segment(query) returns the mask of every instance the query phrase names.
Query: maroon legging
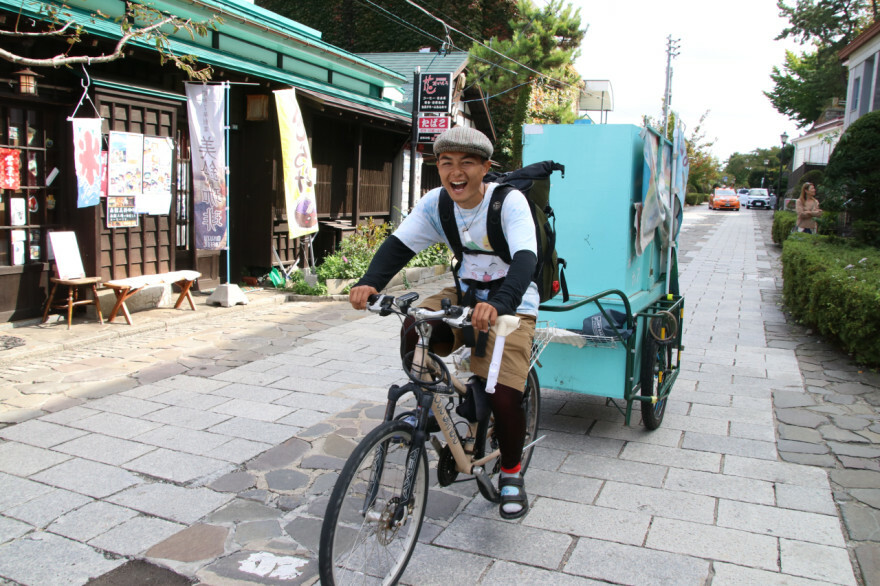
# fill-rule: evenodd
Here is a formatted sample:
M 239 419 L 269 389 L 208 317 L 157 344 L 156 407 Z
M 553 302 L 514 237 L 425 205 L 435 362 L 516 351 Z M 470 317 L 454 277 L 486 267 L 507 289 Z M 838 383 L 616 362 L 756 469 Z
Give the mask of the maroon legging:
M 520 463 L 525 440 L 526 424 L 525 412 L 522 403 L 523 391 L 496 382 L 495 393 L 488 394 L 495 419 L 494 434 L 498 441 L 501 454 L 501 466 L 505 469 L 514 469 Z M 433 330 L 429 350 L 439 355 L 448 355 L 454 343 L 454 337 L 451 327 L 439 320 L 430 320 Z M 412 327 L 413 319 L 407 316 L 402 327 L 402 336 L 403 352 L 410 352 L 414 350 L 418 340 L 417 332 Z

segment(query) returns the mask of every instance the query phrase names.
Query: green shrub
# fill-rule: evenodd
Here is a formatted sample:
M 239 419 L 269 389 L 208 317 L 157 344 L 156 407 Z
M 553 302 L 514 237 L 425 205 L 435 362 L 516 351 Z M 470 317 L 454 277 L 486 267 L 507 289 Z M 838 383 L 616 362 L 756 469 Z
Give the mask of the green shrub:
M 849 126 L 832 153 L 825 171 L 825 184 L 833 189 L 842 191 L 849 201 L 848 208 L 853 215 L 854 220 L 873 221 L 880 216 L 880 143 L 877 139 L 880 134 L 880 111 L 874 111 L 862 116 Z
M 781 245 L 785 241 L 795 228 L 797 218 L 796 213 L 789 211 L 776 211 L 774 214 L 771 234 L 773 242 Z
M 825 336 L 840 343 L 842 347 L 860 361 L 873 366 L 880 365 L 880 315 L 877 309 L 880 304 L 880 251 L 873 247 L 857 246 L 838 238 L 796 234 L 786 240 L 783 247 L 783 298 L 787 308 L 801 322 L 814 328 Z
M 358 226 L 355 232 L 342 240 L 337 251 L 327 256 L 323 260 L 316 268 L 316 273 L 320 281 L 333 278 L 338 279 L 356 279 L 361 277 L 365 274 L 371 260 L 379 246 L 387 237 L 391 229 L 391 224 L 377 224 L 370 217 L 367 222 Z
M 708 194 L 692 193 L 687 193 L 685 197 L 685 205 L 699 205 L 707 201 L 708 201 L 709 196 Z
M 429 267 L 437 265 L 447 265 L 451 264 L 451 252 L 446 245 L 442 243 L 438 243 L 430 246 L 424 250 L 415 255 L 406 266 L 411 268 L 414 267 Z
M 322 282 L 318 282 L 314 287 L 309 286 L 305 279 L 305 278 L 301 271 L 296 271 L 291 274 L 291 277 L 284 289 L 299 295 L 323 296 L 328 294 L 326 285 Z

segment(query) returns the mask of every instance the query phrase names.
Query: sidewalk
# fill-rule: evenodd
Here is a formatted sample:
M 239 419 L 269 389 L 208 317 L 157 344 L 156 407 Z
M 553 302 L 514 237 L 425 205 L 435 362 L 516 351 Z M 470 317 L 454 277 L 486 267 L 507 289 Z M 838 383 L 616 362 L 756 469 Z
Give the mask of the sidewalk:
M 537 446 L 528 477 L 531 512 L 519 522 L 504 522 L 470 483 L 431 489 L 427 520 L 404 582 L 421 584 L 588 583 L 763 584 L 877 584 L 878 471 L 871 468 L 880 433 L 875 397 L 880 383 L 848 368 L 845 361 L 786 323 L 779 307 L 778 252 L 764 241 L 770 214 L 688 211 L 681 239 L 681 283 L 686 299 L 684 367 L 671 396 L 662 428 L 648 433 L 639 425 L 624 426 L 622 416 L 602 399 L 545 389 L 541 426 L 548 437 Z M 356 440 L 381 419 L 386 385 L 402 380 L 396 357 L 397 320 L 354 312 L 343 303 L 286 303 L 274 299 L 244 307 L 181 311 L 147 320 L 154 310 L 135 314 L 138 336 L 115 335 L 88 340 L 89 324 L 75 324 L 71 341 L 64 323 L 41 329 L 42 340 L 26 328 L 0 329 L 0 336 L 28 337 L 24 349 L 0 350 L 0 401 L 7 421 L 22 421 L 0 429 L 0 575 L 23 584 L 84 584 L 91 577 L 125 569 L 128 559 L 145 559 L 207 584 L 288 584 L 313 582 L 320 521 L 337 473 Z

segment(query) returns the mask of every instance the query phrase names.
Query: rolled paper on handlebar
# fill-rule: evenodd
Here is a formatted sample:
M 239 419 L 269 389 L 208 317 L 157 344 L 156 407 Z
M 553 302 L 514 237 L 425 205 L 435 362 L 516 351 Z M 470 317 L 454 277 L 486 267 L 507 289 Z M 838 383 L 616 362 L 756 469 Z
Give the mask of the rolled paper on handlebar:
M 506 337 L 508 335 L 517 329 L 519 325 L 519 317 L 506 315 L 504 316 L 498 316 L 494 326 L 496 338 L 487 378 L 486 389 L 486 393 L 494 393 L 500 368 Z

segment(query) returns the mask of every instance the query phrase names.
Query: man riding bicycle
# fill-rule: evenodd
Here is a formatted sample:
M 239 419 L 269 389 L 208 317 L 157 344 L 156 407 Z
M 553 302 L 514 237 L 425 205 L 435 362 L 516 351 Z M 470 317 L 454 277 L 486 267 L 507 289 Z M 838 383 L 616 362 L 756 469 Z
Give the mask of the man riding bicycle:
M 500 515 L 506 519 L 520 518 L 528 511 L 528 502 L 520 467 L 526 432 L 526 420 L 522 399 L 530 364 L 530 355 L 539 303 L 538 288 L 532 280 L 537 262 L 537 247 L 534 222 L 524 195 L 515 189 L 504 199 L 500 216 L 504 235 L 508 243 L 511 261 L 509 265 L 493 252 L 487 233 L 487 212 L 496 183 L 482 183 L 490 168 L 493 146 L 487 137 L 476 129 L 456 127 L 441 134 L 433 145 L 442 186 L 427 193 L 376 253 L 365 275 L 350 290 L 350 302 L 355 309 L 365 310 L 370 295 L 377 294 L 415 254 L 436 243 L 449 244 L 442 228 L 438 202 L 443 190 L 452 198 L 454 216 L 464 253 L 457 271 L 455 288 L 448 287 L 418 305 L 431 309 L 440 309 L 443 298 L 449 298 L 452 303 L 473 306 L 471 319 L 475 332 L 483 333 L 471 358 L 471 371 L 486 381 L 496 335 L 489 329 L 499 315 L 518 315 L 520 326 L 506 337 L 500 371 L 494 392 L 488 395 L 495 421 L 494 429 L 501 455 L 499 490 L 501 494 Z M 431 351 L 444 356 L 464 343 L 461 332 L 438 320 L 434 325 Z M 414 348 L 417 339 L 406 321 L 403 328 L 406 352 Z

